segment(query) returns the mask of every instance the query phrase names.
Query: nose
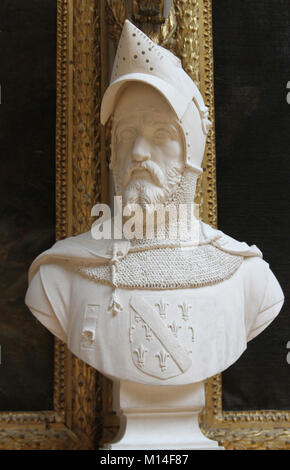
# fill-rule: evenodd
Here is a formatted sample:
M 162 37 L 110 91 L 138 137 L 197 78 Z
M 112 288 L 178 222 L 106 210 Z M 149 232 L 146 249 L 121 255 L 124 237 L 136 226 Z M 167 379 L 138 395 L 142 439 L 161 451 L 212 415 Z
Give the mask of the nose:
M 141 162 L 150 159 L 151 156 L 150 151 L 150 146 L 147 140 L 142 136 L 138 136 L 135 141 L 132 152 L 132 158 L 134 161 Z

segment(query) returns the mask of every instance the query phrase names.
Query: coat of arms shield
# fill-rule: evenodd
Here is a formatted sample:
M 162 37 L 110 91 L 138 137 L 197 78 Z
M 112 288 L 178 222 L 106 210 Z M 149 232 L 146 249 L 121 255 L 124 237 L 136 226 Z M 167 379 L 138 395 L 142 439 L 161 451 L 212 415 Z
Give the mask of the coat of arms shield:
M 152 376 L 161 380 L 168 379 L 186 372 L 191 365 L 191 357 L 193 353 L 194 335 L 191 313 L 192 306 L 188 302 L 178 303 L 169 303 L 161 296 L 153 296 L 144 298 L 143 296 L 136 295 L 131 297 L 130 302 L 130 332 L 129 336 L 131 347 L 131 353 L 133 361 L 136 367 L 144 373 Z

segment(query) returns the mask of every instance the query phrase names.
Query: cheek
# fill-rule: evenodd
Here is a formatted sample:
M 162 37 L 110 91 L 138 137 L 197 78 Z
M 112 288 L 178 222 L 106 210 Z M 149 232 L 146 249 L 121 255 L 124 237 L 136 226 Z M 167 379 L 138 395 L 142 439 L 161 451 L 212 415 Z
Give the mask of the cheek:
M 159 166 L 165 169 L 169 166 L 175 163 L 183 163 L 184 156 L 183 153 L 183 146 L 180 142 L 172 140 L 166 143 L 161 146 L 157 146 L 152 149 L 153 158 Z
M 132 145 L 127 143 L 118 143 L 117 142 L 115 151 L 116 157 L 116 163 L 119 168 L 122 173 L 126 168 L 131 159 L 132 151 Z
M 167 153 L 169 158 L 173 161 L 181 161 L 183 158 L 183 145 L 178 141 L 169 141 L 167 145 Z

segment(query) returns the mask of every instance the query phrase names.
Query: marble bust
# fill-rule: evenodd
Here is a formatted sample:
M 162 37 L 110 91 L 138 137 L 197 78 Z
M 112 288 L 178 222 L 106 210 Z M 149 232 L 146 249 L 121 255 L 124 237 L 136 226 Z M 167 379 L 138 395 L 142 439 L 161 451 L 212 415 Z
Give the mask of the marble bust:
M 74 354 L 112 379 L 156 388 L 200 384 L 213 375 L 223 371 L 236 361 L 246 349 L 247 342 L 262 332 L 281 310 L 284 297 L 280 285 L 256 246 L 248 246 L 199 221 L 195 240 L 190 231 L 176 229 L 175 236 L 169 237 L 169 231 L 176 227 L 167 221 L 162 237 L 151 231 L 149 237 L 144 235 L 146 223 L 141 237 L 129 239 L 124 237 L 96 240 L 92 231 L 60 241 L 36 259 L 30 269 L 26 304 L 41 323 L 65 343 Z M 127 215 L 136 204 L 143 210 L 149 205 L 152 209 L 158 204 L 166 208 L 192 204 L 198 176 L 202 171 L 201 166 L 207 134 L 211 124 L 208 118 L 208 111 L 199 90 L 182 68 L 179 59 L 168 51 L 158 46 L 126 20 L 116 55 L 111 81 L 102 101 L 101 119 L 103 124 L 113 115 L 111 158 L 116 194 L 121 197 Z

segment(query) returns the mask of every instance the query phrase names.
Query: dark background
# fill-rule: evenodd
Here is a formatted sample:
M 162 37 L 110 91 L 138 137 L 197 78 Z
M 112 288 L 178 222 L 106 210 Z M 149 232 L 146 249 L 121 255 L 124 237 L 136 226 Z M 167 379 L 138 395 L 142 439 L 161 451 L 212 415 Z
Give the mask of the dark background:
M 286 360 L 287 352 L 286 345 L 290 338 L 290 298 L 289 294 L 290 278 L 289 240 L 290 218 L 289 204 L 290 200 L 289 190 L 290 106 L 286 101 L 287 92 L 286 87 L 290 77 L 290 0 L 213 0 L 213 24 L 216 126 L 218 223 L 221 230 L 239 240 L 258 246 L 281 284 L 286 300 L 280 315 L 263 333 L 248 344 L 248 349 L 236 364 L 222 374 L 223 388 L 223 406 L 225 410 L 290 409 L 290 366 Z
M 53 243 L 55 224 L 55 141 L 56 21 L 56 0 L 0 0 L 0 42 L 1 58 L 0 75 L 1 93 L 0 116 L 0 288 L 0 336 L 1 354 L 0 377 L 0 410 L 43 410 L 52 408 L 53 390 L 53 336 L 36 321 L 24 304 L 24 298 L 27 285 L 27 271 L 34 258 Z

